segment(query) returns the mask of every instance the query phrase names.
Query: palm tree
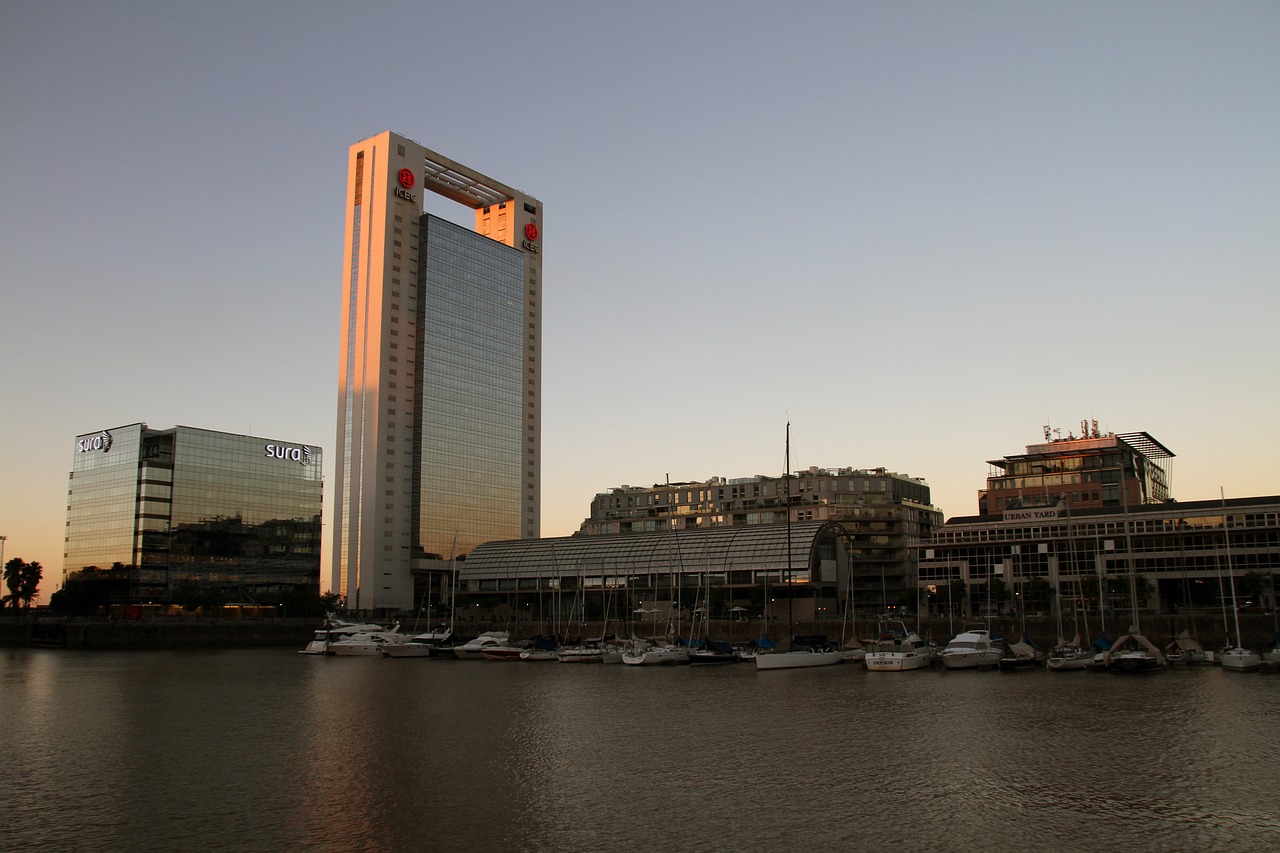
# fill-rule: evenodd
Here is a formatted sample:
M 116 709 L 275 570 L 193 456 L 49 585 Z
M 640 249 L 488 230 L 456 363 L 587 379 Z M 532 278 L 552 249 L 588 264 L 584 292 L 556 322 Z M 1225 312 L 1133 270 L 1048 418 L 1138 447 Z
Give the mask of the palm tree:
M 20 601 L 24 609 L 29 609 L 32 600 L 37 597 L 39 584 L 42 578 L 43 570 L 39 562 L 35 561 L 28 563 L 20 558 L 14 558 L 6 562 L 3 573 L 3 579 L 10 592 L 7 598 L 16 610 Z

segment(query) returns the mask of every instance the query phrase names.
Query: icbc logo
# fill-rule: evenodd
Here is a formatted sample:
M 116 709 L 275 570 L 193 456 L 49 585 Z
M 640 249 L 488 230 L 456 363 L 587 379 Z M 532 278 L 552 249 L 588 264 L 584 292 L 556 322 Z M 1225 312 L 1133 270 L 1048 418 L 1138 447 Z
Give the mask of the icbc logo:
M 524 232 L 527 239 L 531 241 L 537 240 L 538 236 L 538 228 L 534 223 L 530 222 L 524 226 Z
M 413 172 L 407 168 L 399 170 L 398 178 L 400 185 L 408 190 L 413 187 L 415 182 L 415 178 Z

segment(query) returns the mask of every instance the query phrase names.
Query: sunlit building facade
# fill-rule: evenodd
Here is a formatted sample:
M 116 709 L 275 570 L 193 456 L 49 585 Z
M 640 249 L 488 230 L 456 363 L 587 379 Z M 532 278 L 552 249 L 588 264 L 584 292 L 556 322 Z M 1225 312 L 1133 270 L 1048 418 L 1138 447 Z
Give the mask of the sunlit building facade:
M 597 494 L 592 501 L 590 517 L 581 524 L 581 535 L 600 536 L 781 524 L 811 522 L 835 522 L 846 538 L 846 548 L 852 553 L 854 594 L 862 607 L 882 609 L 889 605 L 913 603 L 916 571 L 914 543 L 927 538 L 944 522 L 942 512 L 931 505 L 931 489 L 925 480 L 879 468 L 865 469 L 812 467 L 796 471 L 789 477 L 759 475 L 740 478 L 713 477 L 705 481 L 656 484 L 648 487 L 622 486 Z
M 1101 433 L 1094 422 L 1082 422 L 1080 435 L 1057 436 L 1046 426 L 1044 443 L 1025 446 L 1025 452 L 989 462 L 992 467 L 975 516 L 951 518 L 929 538 L 918 541 L 920 587 L 957 590 L 953 605 L 981 615 L 1014 604 L 1026 590 L 1052 591 L 1045 598 L 1059 603 L 1069 621 L 1076 612 L 1098 621 L 1103 615 L 1134 610 L 1158 613 L 1219 606 L 1233 584 L 1247 586 L 1245 578 L 1268 578 L 1280 572 L 1280 496 L 1177 501 L 1171 495 L 1169 466 L 1174 453 L 1146 432 Z
M 979 514 L 986 515 L 1033 516 L 1036 511 L 1062 504 L 1076 510 L 1165 503 L 1171 498 L 1170 461 L 1176 455 L 1146 432 L 1100 433 L 1096 420 L 1081 422 L 1081 435 L 1057 436 L 1048 425 L 1044 430 L 1044 442 L 1026 446 L 1025 452 L 989 461 L 991 468 L 985 489 L 979 493 Z
M 407 610 L 416 606 L 415 582 L 485 541 L 538 537 L 540 527 L 541 297 L 542 206 L 539 201 L 391 132 L 354 144 L 349 151 L 335 469 L 332 588 L 355 610 Z M 431 192 L 473 209 L 474 231 L 423 211 L 424 192 Z
M 322 451 L 317 446 L 180 426 L 159 431 L 139 422 L 77 436 L 69 481 L 63 580 L 110 582 L 120 596 L 136 600 L 164 599 L 177 584 L 229 588 L 247 601 L 262 593 L 319 592 L 322 500 Z

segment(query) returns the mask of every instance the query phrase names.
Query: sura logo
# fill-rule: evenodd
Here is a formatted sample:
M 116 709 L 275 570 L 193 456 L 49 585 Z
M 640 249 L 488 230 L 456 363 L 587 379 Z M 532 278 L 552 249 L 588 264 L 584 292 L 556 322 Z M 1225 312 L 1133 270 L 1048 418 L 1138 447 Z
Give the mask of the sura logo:
M 281 445 L 267 444 L 265 448 L 265 456 L 269 458 L 277 458 L 297 462 L 303 465 L 309 465 L 313 463 L 313 451 L 309 446 L 295 447 L 289 447 Z
M 104 430 L 97 435 L 89 438 L 80 439 L 77 443 L 77 451 L 81 453 L 99 451 L 108 452 L 112 446 L 113 440 L 109 432 Z

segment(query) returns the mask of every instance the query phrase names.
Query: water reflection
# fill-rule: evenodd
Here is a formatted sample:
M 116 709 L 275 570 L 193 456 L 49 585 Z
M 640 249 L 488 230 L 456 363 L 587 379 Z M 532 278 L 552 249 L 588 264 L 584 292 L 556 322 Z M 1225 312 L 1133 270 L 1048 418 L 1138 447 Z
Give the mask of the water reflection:
M 1280 678 L 1187 668 L 1144 678 L 1097 674 L 945 672 L 871 674 L 853 667 L 757 673 L 752 667 L 656 668 L 302 657 L 285 650 L 170 653 L 7 652 L 0 659 L 0 707 L 18 747 L 0 767 L 0 781 L 13 795 L 8 845 L 66 849 L 405 851 L 618 849 L 623 850 L 856 850 L 876 847 L 1119 850 L 1268 849 L 1280 826 L 1269 799 L 1280 778 L 1271 748 Z

